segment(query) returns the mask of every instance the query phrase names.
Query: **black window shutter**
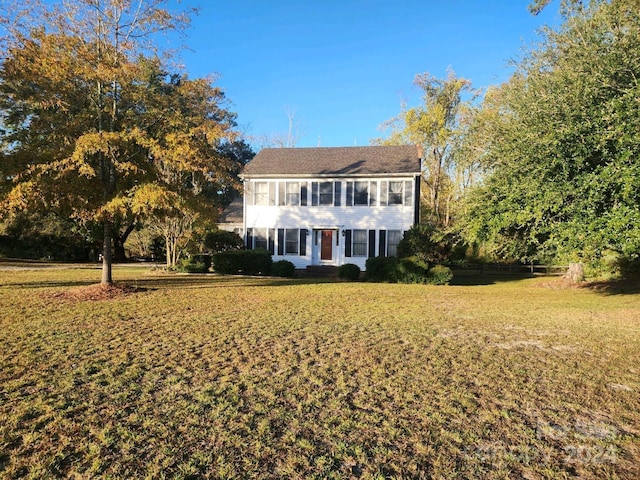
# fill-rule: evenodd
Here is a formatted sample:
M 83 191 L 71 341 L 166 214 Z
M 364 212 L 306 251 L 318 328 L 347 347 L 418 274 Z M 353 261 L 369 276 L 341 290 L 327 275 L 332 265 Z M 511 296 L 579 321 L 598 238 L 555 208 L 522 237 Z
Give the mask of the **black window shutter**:
M 307 191 L 308 187 L 307 186 L 307 182 L 301 182 L 300 197 L 301 195 L 300 205 L 303 206 L 307 206 Z
M 352 255 L 352 231 L 350 230 L 345 230 L 345 257 L 351 257 Z
M 271 254 L 272 256 L 274 253 L 274 243 L 275 229 L 267 229 L 268 231 L 268 250 Z
M 312 188 L 312 206 L 317 206 L 319 202 L 318 197 L 318 182 L 311 182 Z
M 340 206 L 341 204 L 341 188 L 342 182 L 337 180 L 334 184 L 334 206 Z
M 307 230 L 305 229 L 300 229 L 300 241 L 299 252 L 300 256 L 306 256 L 306 248 Z
M 253 249 L 253 230 L 252 228 L 248 228 L 247 230 L 246 239 L 246 248 L 249 249 Z
M 277 249 L 278 255 L 283 255 L 284 253 L 285 239 L 285 233 L 284 229 L 278 229 Z
M 378 252 L 379 250 L 379 256 L 384 257 L 386 256 L 386 230 L 380 230 L 379 233 L 379 247 Z
M 369 235 L 368 256 L 369 258 L 374 257 L 375 257 L 375 235 L 376 231 L 374 230 L 369 230 Z
M 346 199 L 346 206 L 353 206 L 353 186 L 354 186 L 353 182 L 347 182 Z

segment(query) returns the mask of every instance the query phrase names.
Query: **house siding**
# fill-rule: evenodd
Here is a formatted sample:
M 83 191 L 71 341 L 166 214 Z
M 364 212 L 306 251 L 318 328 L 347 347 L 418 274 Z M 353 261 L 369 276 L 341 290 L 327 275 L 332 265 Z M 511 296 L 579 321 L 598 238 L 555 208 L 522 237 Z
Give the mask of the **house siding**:
M 269 239 L 271 239 L 271 230 L 276 233 L 277 246 L 268 245 L 274 252 L 274 261 L 283 260 L 291 261 L 298 269 L 314 264 L 327 264 L 340 265 L 346 263 L 354 263 L 364 270 L 368 256 L 383 254 L 388 231 L 407 231 L 417 219 L 417 184 L 415 175 L 402 176 L 353 178 L 300 177 L 283 180 L 255 178 L 245 181 L 245 206 L 244 227 L 246 232 L 254 232 L 258 229 L 269 229 Z M 369 195 L 375 190 L 376 198 L 374 205 L 349 205 L 353 200 L 355 182 L 369 182 Z M 286 182 L 299 182 L 301 197 L 296 205 L 280 205 L 280 195 L 287 190 L 281 185 Z M 364 256 L 355 256 L 350 244 L 345 244 L 352 239 L 353 230 L 366 230 L 367 246 Z M 288 229 L 299 229 L 299 247 L 297 255 L 288 254 L 281 244 L 284 240 L 284 231 Z M 386 205 L 386 198 L 380 198 L 387 195 L 389 181 L 403 183 L 402 205 Z M 268 205 L 255 205 L 255 197 L 247 198 L 256 191 L 253 184 L 268 181 Z M 312 205 L 320 203 L 320 184 L 326 182 L 340 182 L 333 185 L 333 198 L 330 205 Z M 329 237 L 322 238 L 322 230 L 331 232 L 331 250 L 328 245 Z M 246 237 L 248 248 L 252 247 L 255 234 Z M 272 193 L 278 192 L 278 198 L 271 198 Z M 331 259 L 320 258 L 331 253 Z M 327 249 L 323 253 L 320 248 L 323 244 Z

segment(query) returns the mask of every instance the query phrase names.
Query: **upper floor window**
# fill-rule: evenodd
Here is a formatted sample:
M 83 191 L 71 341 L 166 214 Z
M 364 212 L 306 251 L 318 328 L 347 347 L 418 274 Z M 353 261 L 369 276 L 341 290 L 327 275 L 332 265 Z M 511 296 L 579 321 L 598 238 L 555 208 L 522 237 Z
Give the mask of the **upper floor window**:
M 404 195 L 403 197 L 404 182 L 400 181 L 389 181 L 388 192 L 388 205 L 402 205 L 403 203 Z
M 340 206 L 341 188 L 341 182 L 337 181 L 324 181 L 322 182 L 311 182 L 312 194 L 312 205 L 315 206 Z
M 269 182 L 255 182 L 255 205 L 269 205 Z
M 248 205 L 275 205 L 275 182 L 258 181 L 256 182 L 247 182 L 245 185 L 245 193 Z
M 398 205 L 411 206 L 413 197 L 413 181 L 393 180 L 386 181 L 381 181 L 380 191 L 381 189 L 380 205 Z
M 377 204 L 377 181 L 356 181 L 354 182 L 347 182 L 347 205 L 349 206 L 353 205 L 374 206 Z
M 300 182 L 295 181 L 293 182 L 279 182 L 279 205 L 296 206 L 301 204 L 302 191 Z M 306 188 L 305 191 L 306 194 Z

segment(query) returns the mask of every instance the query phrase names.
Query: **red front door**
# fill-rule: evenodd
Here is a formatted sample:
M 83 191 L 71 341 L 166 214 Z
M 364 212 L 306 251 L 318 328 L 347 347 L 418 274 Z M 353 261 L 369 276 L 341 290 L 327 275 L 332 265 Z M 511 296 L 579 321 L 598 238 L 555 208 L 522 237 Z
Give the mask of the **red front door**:
M 321 260 L 327 260 L 331 261 L 333 257 L 332 253 L 333 241 L 333 230 L 322 230 L 321 235 Z

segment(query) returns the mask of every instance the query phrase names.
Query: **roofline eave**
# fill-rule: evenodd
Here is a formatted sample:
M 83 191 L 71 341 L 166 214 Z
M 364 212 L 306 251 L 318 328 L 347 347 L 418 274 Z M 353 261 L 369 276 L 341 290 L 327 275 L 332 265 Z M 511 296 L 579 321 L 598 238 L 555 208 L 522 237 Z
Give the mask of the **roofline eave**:
M 261 179 L 279 179 L 302 178 L 306 179 L 321 178 L 339 178 L 343 179 L 356 178 L 370 178 L 409 177 L 416 177 L 421 175 L 421 172 L 404 172 L 402 173 L 370 173 L 364 174 L 360 173 L 356 174 L 331 173 L 313 174 L 240 174 L 239 176 L 242 180 Z

